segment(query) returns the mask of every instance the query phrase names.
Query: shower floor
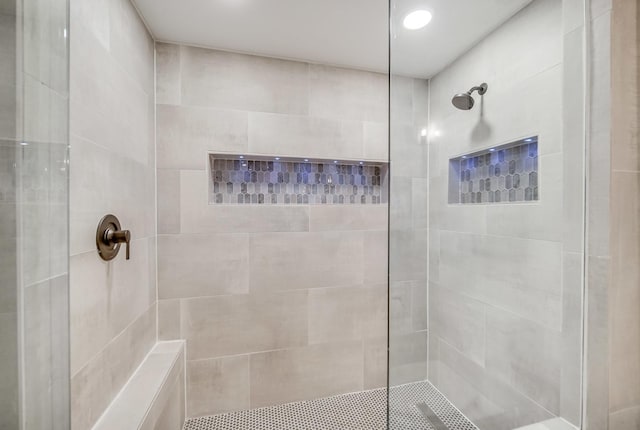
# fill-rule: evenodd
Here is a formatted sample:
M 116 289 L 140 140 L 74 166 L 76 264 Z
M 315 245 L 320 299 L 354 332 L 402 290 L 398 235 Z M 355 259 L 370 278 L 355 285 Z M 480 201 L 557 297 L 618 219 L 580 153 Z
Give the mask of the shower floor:
M 379 389 L 335 396 L 309 401 L 300 402 L 197 418 L 189 420 L 185 423 L 184 430 L 353 430 L 386 430 L 387 389 Z M 454 407 L 433 385 L 426 381 L 398 386 L 391 389 L 391 406 L 392 410 L 390 426 L 390 430 L 478 430 L 475 426 Z M 425 410 L 436 414 L 429 421 L 423 414 Z

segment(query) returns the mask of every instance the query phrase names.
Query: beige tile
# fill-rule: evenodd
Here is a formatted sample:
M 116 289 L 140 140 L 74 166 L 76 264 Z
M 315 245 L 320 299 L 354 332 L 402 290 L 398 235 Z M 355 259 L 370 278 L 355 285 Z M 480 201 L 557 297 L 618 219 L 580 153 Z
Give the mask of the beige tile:
M 249 369 L 249 355 L 225 357 L 215 359 L 192 361 L 187 361 L 187 418 L 248 409 L 250 408 Z
M 316 64 L 311 64 L 309 68 L 309 115 L 319 117 L 364 121 L 385 122 L 387 118 L 388 82 L 388 77 L 383 74 L 359 71 Z
M 308 65 L 303 63 L 190 47 L 182 47 L 181 70 L 182 105 L 205 106 L 239 110 L 296 114 L 306 114 L 308 110 L 307 91 L 307 75 Z
M 180 54 L 180 46 L 173 44 L 156 42 L 155 46 L 156 56 L 156 102 L 158 105 L 167 104 L 179 105 L 181 101 L 181 80 L 180 67 L 181 63 Z
M 316 157 L 326 159 L 360 159 L 364 156 L 363 149 L 363 129 L 362 122 L 295 115 L 290 115 L 263 113 L 249 113 L 249 152 L 257 154 L 304 157 L 309 158 Z
M 208 296 L 227 294 L 243 294 L 248 292 L 249 284 L 249 273 L 247 269 L 249 262 L 249 236 L 244 234 L 234 235 L 208 234 L 168 235 L 162 235 L 158 237 L 158 286 L 159 298 L 163 299 Z
M 187 356 L 192 360 L 270 350 L 307 344 L 307 291 L 291 291 L 278 293 L 228 296 L 186 299 L 181 301 L 181 333 L 183 338 L 187 339 Z
M 188 169 L 204 169 L 208 162 L 208 152 L 227 152 L 244 154 L 248 151 L 248 113 L 240 111 L 216 109 L 200 107 L 165 105 L 157 105 L 157 160 L 159 168 Z
M 343 342 L 267 352 L 251 355 L 250 360 L 251 390 L 251 407 L 254 408 L 296 401 L 309 400 L 349 392 L 360 391 L 363 387 L 363 366 L 362 341 Z
M 609 428 L 612 430 L 632 430 L 637 429 L 640 425 L 640 406 L 636 406 L 630 408 L 614 412 L 609 415 Z
M 387 205 L 378 205 L 374 206 L 364 205 L 345 206 L 321 205 L 311 205 L 309 208 L 310 222 L 309 231 L 340 231 L 363 230 L 387 230 L 388 209 Z
M 359 232 L 322 232 L 318 233 L 276 233 L 252 234 L 250 241 L 250 279 L 251 291 L 263 291 L 286 290 L 358 285 L 363 283 L 363 234 Z
M 305 206 L 290 207 L 284 206 L 268 206 L 208 205 L 208 179 L 205 171 L 180 171 L 180 178 L 180 217 L 182 233 L 231 233 L 309 231 L 309 208 Z

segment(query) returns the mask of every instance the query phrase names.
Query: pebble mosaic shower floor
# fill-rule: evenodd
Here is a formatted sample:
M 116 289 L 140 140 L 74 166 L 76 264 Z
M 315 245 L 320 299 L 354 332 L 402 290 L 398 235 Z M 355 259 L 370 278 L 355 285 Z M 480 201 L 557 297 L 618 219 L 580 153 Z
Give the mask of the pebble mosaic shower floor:
M 387 430 L 387 389 L 378 389 L 302 402 L 293 403 L 192 419 L 185 423 L 184 430 Z M 390 398 L 392 411 L 390 423 L 390 430 L 478 430 L 475 426 L 454 407 L 433 385 L 425 381 L 392 388 Z M 421 403 L 426 404 L 437 416 L 433 423 L 424 417 L 416 405 Z

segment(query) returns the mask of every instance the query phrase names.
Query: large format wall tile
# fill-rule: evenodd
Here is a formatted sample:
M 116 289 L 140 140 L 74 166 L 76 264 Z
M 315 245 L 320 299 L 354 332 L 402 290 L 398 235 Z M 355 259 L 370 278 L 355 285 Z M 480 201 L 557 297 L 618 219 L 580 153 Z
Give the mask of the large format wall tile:
M 387 121 L 388 111 L 388 84 L 386 75 L 375 73 L 371 73 L 322 65 L 311 64 L 309 78 L 309 115 L 314 116 L 347 120 L 369 121 L 383 123 Z
M 304 400 L 362 390 L 363 386 L 363 358 L 361 341 L 317 345 L 300 348 L 281 350 L 252 355 L 250 361 L 251 393 L 251 408 Z
M 194 417 L 204 415 L 210 415 L 238 410 L 249 409 L 250 405 L 249 357 L 245 355 L 193 361 L 187 362 L 187 417 Z
M 189 47 L 158 43 L 156 49 L 158 160 L 158 335 L 161 339 L 187 339 L 189 370 L 187 415 L 192 416 L 247 408 L 250 389 L 253 407 L 383 386 L 386 381 L 387 214 L 386 197 L 380 206 L 255 205 L 211 204 L 209 153 L 225 157 L 261 155 L 360 161 L 388 161 L 387 75 Z M 426 117 L 426 82 L 414 85 L 409 78 L 409 97 L 421 99 L 419 117 Z M 406 159 L 422 174 L 421 165 L 408 150 Z M 427 324 L 417 318 L 416 325 L 424 328 Z M 426 293 L 415 297 L 426 302 Z M 250 361 L 252 369 L 250 383 L 248 365 Z
M 364 282 L 363 264 L 363 232 L 322 232 L 320 233 L 269 233 L 252 235 L 250 242 L 251 263 L 250 268 L 250 283 L 252 291 L 275 291 L 356 285 Z
M 75 36 L 70 39 L 70 106 L 71 162 L 74 167 L 70 172 L 70 312 L 71 316 L 72 426 L 75 430 L 90 429 L 140 363 L 156 339 L 156 246 L 155 151 L 154 42 L 130 0 L 88 0 L 70 2 L 70 31 Z M 109 212 L 118 216 L 123 228 L 132 231 L 131 260 L 126 260 L 122 251 L 115 260 L 107 263 L 100 259 L 95 248 L 95 229 L 100 219 Z M 32 66 L 41 70 L 43 65 L 31 61 Z
M 181 301 L 181 336 L 187 340 L 187 353 L 190 360 L 278 349 L 305 345 L 307 341 L 307 305 L 308 295 L 307 291 L 292 291 L 276 293 L 241 295 L 188 299 Z
M 249 288 L 249 272 L 247 268 L 249 261 L 249 238 L 247 234 L 229 235 L 201 234 L 189 234 L 187 235 L 159 235 L 158 240 L 158 298 L 163 299 L 209 296 L 247 293 Z
M 182 63 L 181 72 L 181 102 L 185 105 L 214 107 L 250 111 L 292 114 L 306 114 L 308 110 L 308 101 L 307 64 L 303 63 L 218 51 L 182 46 L 181 51 Z

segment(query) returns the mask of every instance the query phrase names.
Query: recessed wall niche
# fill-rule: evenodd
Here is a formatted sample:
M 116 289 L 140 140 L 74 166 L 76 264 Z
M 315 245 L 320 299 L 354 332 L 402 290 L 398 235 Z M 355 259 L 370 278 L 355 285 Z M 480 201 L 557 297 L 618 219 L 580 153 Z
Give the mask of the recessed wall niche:
M 227 204 L 280 205 L 376 205 L 387 203 L 387 177 L 388 167 L 386 163 L 375 163 L 363 161 L 352 161 L 266 156 L 215 154 L 209 154 L 210 179 L 209 184 L 209 203 L 214 205 Z
M 476 152 L 463 155 L 449 160 L 449 204 L 498 204 L 535 201 L 539 200 L 538 137 L 534 136 Z

